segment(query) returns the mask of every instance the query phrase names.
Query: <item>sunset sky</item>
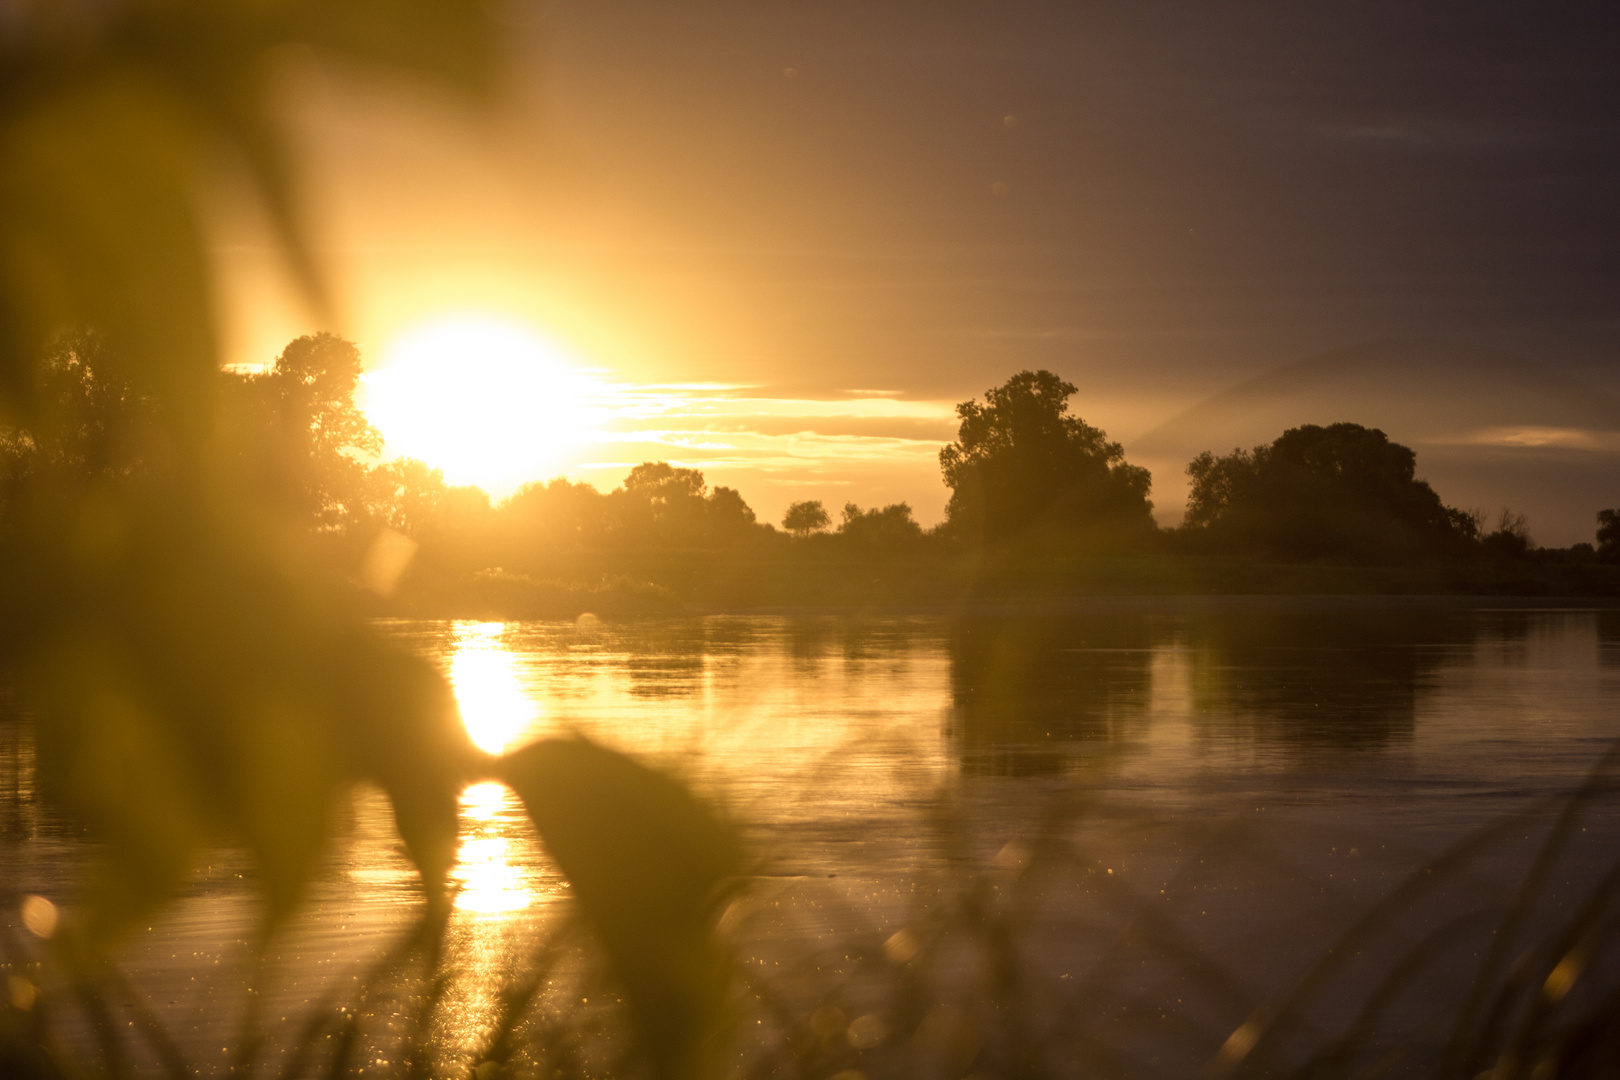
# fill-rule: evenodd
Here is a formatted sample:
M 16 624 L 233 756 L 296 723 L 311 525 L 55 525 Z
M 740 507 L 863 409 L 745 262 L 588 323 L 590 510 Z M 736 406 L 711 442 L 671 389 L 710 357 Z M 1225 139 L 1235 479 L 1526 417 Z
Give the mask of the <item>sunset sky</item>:
M 311 218 L 339 297 L 342 325 L 376 368 L 448 319 L 515 328 L 568 373 L 568 393 L 512 392 L 501 408 L 560 431 L 569 400 L 590 413 L 588 427 L 535 452 L 535 469 L 613 486 L 635 461 L 666 457 L 738 487 L 767 520 L 793 499 L 910 501 L 924 522 L 938 520 L 946 497 L 933 456 L 953 432 L 951 406 L 1025 368 L 1048 367 L 1080 386 L 1075 411 L 1127 443 L 1245 380 L 1328 351 L 1394 338 L 1484 346 L 1544 366 L 1599 395 L 1620 390 L 1620 78 L 1612 7 L 1483 4 L 921 3 L 564 2 L 512 8 L 513 71 L 505 104 L 483 116 L 414 86 L 379 87 L 306 58 L 288 58 L 289 100 L 310 148 Z M 310 323 L 278 284 L 262 229 L 225 207 L 219 257 L 227 278 L 231 359 L 261 363 Z M 1526 458 L 1535 476 L 1598 475 L 1620 461 L 1598 419 L 1536 421 L 1588 456 Z M 1155 468 L 1155 499 L 1173 520 L 1183 495 L 1172 450 Z M 1513 417 L 1477 422 L 1507 446 L 1527 445 Z M 1568 489 L 1567 522 L 1590 521 L 1590 488 Z M 1537 538 L 1567 544 L 1577 525 L 1552 524 Z M 1424 391 L 1446 397 L 1446 380 L 1469 379 L 1467 363 Z M 1421 418 L 1392 436 L 1422 443 Z M 524 477 L 483 478 L 498 495 Z

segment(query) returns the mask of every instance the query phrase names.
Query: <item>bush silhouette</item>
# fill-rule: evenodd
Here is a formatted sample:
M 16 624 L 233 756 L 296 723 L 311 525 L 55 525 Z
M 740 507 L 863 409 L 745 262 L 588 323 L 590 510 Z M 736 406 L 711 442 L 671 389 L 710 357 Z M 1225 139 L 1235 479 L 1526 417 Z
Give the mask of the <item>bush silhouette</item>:
M 1271 444 L 1218 457 L 1206 451 L 1189 464 L 1186 472 L 1192 481 L 1183 533 L 1204 548 L 1272 556 L 1387 562 L 1444 555 L 1468 549 L 1479 529 L 1471 515 L 1444 505 L 1428 483 L 1415 478 L 1415 453 L 1379 431 L 1350 422 L 1326 426 L 1308 425 L 1288 430 Z
M 1125 462 L 1121 444 L 1108 441 L 1105 432 L 1067 414 L 1068 401 L 1077 388 L 1045 370 L 1021 372 L 987 393 L 983 404 L 974 399 L 956 406 L 960 422 L 958 440 L 941 450 L 940 460 L 945 482 L 952 492 L 947 508 L 948 531 L 971 542 L 997 543 L 1042 534 L 1105 543 L 1138 540 L 1152 533 L 1149 471 Z
M 838 534 L 854 544 L 874 547 L 891 546 L 919 540 L 923 534 L 921 528 L 912 516 L 911 508 L 904 502 L 863 511 L 857 504 L 852 502 L 845 505 Z

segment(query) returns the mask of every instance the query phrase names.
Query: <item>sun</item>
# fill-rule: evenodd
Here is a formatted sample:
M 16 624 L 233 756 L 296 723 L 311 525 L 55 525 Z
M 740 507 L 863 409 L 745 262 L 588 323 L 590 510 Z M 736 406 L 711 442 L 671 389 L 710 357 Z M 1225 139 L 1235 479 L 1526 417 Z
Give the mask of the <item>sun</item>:
M 442 470 L 448 483 L 476 485 L 500 498 L 526 482 L 558 474 L 593 438 L 602 388 L 583 366 L 554 343 L 520 322 L 489 315 L 457 315 L 436 318 L 406 329 L 385 348 L 379 366 L 363 375 L 358 400 L 363 411 L 384 437 L 387 457 L 414 457 Z

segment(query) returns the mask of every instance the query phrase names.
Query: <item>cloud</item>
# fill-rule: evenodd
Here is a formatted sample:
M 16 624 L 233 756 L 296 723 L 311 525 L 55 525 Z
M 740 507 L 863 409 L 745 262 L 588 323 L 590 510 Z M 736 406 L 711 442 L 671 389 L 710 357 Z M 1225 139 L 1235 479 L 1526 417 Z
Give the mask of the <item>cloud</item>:
M 1483 428 L 1468 432 L 1458 438 L 1429 440 L 1434 445 L 1455 445 L 1493 447 L 1518 447 L 1581 450 L 1600 452 L 1620 452 L 1620 432 L 1575 428 L 1520 426 Z

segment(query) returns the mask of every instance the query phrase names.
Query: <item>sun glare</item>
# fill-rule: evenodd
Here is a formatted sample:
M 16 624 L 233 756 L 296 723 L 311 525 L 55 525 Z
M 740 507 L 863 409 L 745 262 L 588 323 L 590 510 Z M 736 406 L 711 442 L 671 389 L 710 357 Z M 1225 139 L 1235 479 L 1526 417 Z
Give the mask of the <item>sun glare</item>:
M 360 406 L 385 438 L 386 455 L 415 457 L 441 470 L 451 484 L 476 484 L 499 498 L 527 481 L 559 473 L 572 457 L 590 443 L 597 419 L 594 401 L 599 389 L 595 380 L 566 352 L 520 323 L 493 316 L 469 315 L 434 319 L 405 331 L 385 349 L 379 366 L 362 377 Z
M 463 623 L 457 625 L 455 647 L 450 664 L 452 686 L 469 737 L 480 748 L 491 754 L 501 754 L 529 730 L 538 718 L 538 710 L 524 690 L 513 655 L 502 644 L 500 638 L 505 626 L 500 623 Z

